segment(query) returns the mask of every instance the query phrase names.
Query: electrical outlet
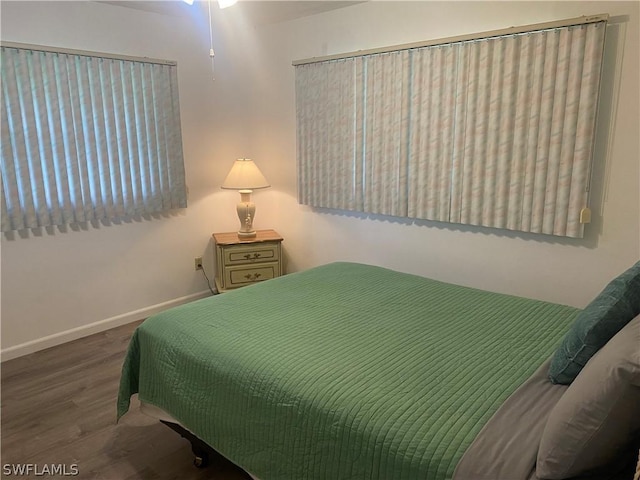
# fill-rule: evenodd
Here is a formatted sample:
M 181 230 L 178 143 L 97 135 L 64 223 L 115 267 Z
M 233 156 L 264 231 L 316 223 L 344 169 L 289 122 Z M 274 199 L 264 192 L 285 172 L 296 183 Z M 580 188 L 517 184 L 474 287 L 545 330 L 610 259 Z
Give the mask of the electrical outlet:
M 203 261 L 202 257 L 195 257 L 194 262 L 195 270 L 199 270 L 203 269 Z

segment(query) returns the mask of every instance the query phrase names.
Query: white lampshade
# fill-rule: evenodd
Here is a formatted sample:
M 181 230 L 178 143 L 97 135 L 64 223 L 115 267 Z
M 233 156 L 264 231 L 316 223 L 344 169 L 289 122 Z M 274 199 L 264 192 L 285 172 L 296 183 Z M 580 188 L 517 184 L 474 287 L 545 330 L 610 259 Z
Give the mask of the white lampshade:
M 254 162 L 250 159 L 242 158 L 235 161 L 230 171 L 222 185 L 222 188 L 226 189 L 245 190 L 252 190 L 270 187 L 269 183 L 260 171 Z

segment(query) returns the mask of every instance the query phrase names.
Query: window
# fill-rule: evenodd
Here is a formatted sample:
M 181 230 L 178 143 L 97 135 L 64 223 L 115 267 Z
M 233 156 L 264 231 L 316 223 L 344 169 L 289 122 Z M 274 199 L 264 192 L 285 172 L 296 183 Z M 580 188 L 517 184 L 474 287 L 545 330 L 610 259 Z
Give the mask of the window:
M 574 19 L 555 25 L 524 27 L 518 31 L 437 42 L 423 46 L 416 45 L 296 62 L 298 193 L 300 203 L 313 206 L 573 237 L 583 237 L 582 211 L 587 204 L 606 21 L 606 15 L 588 19 Z
M 179 110 L 176 63 L 3 43 L 1 72 L 2 90 L 1 134 L 2 214 L 2 232 L 85 222 L 137 217 L 186 207 L 186 192 Z

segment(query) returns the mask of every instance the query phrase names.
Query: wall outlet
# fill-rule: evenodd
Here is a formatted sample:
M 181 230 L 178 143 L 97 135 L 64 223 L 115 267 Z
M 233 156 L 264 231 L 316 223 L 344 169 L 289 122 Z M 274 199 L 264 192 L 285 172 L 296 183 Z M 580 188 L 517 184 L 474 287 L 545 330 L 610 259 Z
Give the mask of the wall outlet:
M 202 257 L 195 257 L 194 261 L 195 271 L 203 269 L 203 261 Z

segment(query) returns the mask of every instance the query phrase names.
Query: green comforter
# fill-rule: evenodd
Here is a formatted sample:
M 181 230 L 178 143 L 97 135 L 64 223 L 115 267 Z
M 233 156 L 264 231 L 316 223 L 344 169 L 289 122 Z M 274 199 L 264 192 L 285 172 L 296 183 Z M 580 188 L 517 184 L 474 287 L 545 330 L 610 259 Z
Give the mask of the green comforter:
M 133 334 L 123 369 L 118 404 L 118 417 L 128 411 L 130 396 L 138 391 L 140 399 L 163 409 L 212 447 L 263 480 L 420 479 L 436 480 L 450 478 L 462 454 L 497 408 L 549 356 L 578 312 L 575 308 L 462 287 L 362 264 L 335 263 L 279 278 L 174 308 L 146 320 Z

